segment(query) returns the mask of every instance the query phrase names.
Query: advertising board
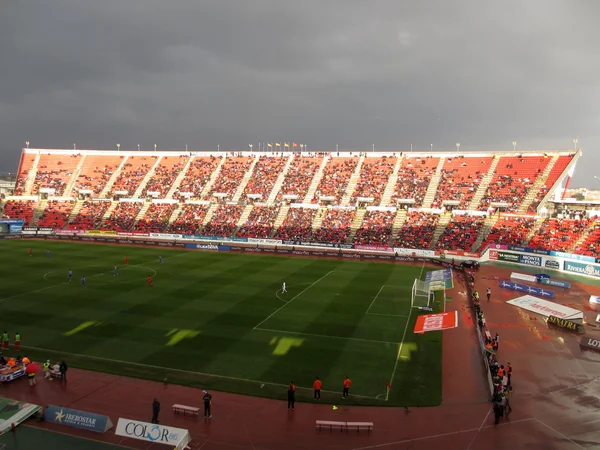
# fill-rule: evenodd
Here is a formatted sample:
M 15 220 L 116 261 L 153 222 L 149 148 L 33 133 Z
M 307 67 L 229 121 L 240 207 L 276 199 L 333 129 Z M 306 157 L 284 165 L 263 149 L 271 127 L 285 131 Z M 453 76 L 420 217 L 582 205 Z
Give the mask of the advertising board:
M 547 320 L 547 324 L 553 326 L 569 331 L 575 332 L 581 334 L 585 332 L 583 325 L 572 321 L 554 316 L 550 315 Z
M 438 331 L 455 328 L 458 326 L 458 314 L 457 310 L 452 312 L 448 312 L 437 314 L 430 314 L 418 316 L 414 328 L 414 333 L 421 334 L 432 331 Z
M 144 441 L 152 443 L 168 445 L 172 448 L 178 447 L 183 449 L 191 440 L 188 430 L 162 425 L 143 422 L 127 419 L 119 418 L 115 432 L 116 435 Z
M 600 351 L 600 340 L 589 337 L 583 337 L 580 342 L 580 346 L 581 346 L 587 349 L 591 349 L 593 350 Z
M 540 283 L 546 285 L 568 289 L 572 286 L 570 283 L 565 281 L 552 279 L 550 278 L 540 278 Z
M 589 264 L 570 261 L 564 261 L 564 270 L 567 272 L 595 277 L 600 279 L 600 265 L 589 263 Z
M 548 289 L 543 289 L 536 287 L 529 286 L 518 283 L 504 281 L 500 282 L 500 287 L 507 289 L 513 290 L 530 294 L 542 297 L 551 298 L 555 298 L 555 293 Z
M 507 262 L 520 263 L 520 255 L 513 253 L 498 251 L 497 254 L 497 260 Z
M 44 413 L 44 421 L 64 425 L 80 429 L 83 429 L 103 433 L 110 429 L 113 425 L 108 416 L 101 415 L 53 405 L 48 405 Z
M 535 276 L 524 274 L 512 272 L 510 278 L 512 279 L 516 279 L 524 281 L 532 282 L 533 283 L 537 282 L 537 277 Z
M 542 258 L 541 256 L 531 255 L 519 255 L 519 263 L 525 265 L 535 266 L 540 267 L 542 266 Z
M 547 317 L 554 316 L 564 319 L 575 320 L 582 320 L 584 316 L 582 312 L 572 308 L 552 302 L 537 298 L 530 295 L 527 295 L 505 302 L 518 307 Z

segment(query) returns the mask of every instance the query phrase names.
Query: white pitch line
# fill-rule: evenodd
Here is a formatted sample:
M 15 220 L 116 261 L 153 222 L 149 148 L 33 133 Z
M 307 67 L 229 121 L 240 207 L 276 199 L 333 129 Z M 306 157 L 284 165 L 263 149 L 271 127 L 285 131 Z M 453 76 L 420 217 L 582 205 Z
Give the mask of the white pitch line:
M 181 373 L 186 374 L 190 374 L 227 380 L 274 386 L 287 388 L 290 386 L 285 384 L 256 380 L 242 378 L 230 376 L 213 374 L 173 368 L 133 362 L 101 357 L 68 352 L 31 346 L 22 346 L 23 349 L 28 349 L 43 352 L 47 352 L 69 356 L 79 357 L 117 364 L 127 365 L 145 368 Z M 349 394 L 350 397 L 362 398 L 376 400 L 376 397 L 353 394 Z M 304 387 L 296 385 L 297 389 L 310 391 L 314 391 L 312 387 Z M 322 390 L 322 392 L 339 395 L 339 391 Z
M 487 413 L 480 426 L 476 433 L 474 435 L 469 444 L 466 450 L 470 450 L 475 440 L 485 425 L 489 416 L 493 409 L 494 408 L 490 408 Z
M 380 289 L 376 295 L 373 299 L 368 308 L 365 314 L 369 314 L 369 311 L 376 300 L 380 294 L 383 289 L 384 289 L 385 285 L 382 285 Z
M 392 317 L 405 318 L 409 318 L 410 316 L 405 315 L 391 314 L 373 313 L 366 313 L 366 315 L 370 315 L 388 317 Z
M 404 341 L 407 333 L 409 322 L 410 324 L 410 319 L 412 312 L 412 307 L 409 311 L 409 315 L 406 322 L 401 342 L 400 341 L 397 356 L 391 377 L 390 381 L 390 385 L 394 386 L 393 385 L 393 383 L 398 363 L 401 357 L 402 350 Z M 387 402 L 389 393 L 387 396 L 386 394 L 386 400 Z
M 258 324 L 252 329 L 257 329 L 261 325 L 266 322 L 277 313 L 287 306 L 309 289 L 325 278 L 329 275 L 335 271 L 333 269 L 326 274 L 311 284 L 279 308 L 277 309 Z
M 533 419 L 550 430 L 557 434 L 564 439 L 568 441 L 577 447 L 581 449 L 585 449 L 582 445 L 578 444 L 568 437 L 554 428 L 547 424 L 536 418 Z
M 299 332 L 279 330 L 273 329 L 258 328 L 254 328 L 254 331 L 261 331 L 266 332 L 286 334 L 304 336 L 310 337 L 327 338 L 342 340 L 348 340 L 352 341 L 372 343 L 383 344 L 398 345 L 398 342 L 394 342 L 375 340 L 364 339 L 358 338 L 327 335 L 316 334 Z
M 64 283 L 60 283 L 49 286 L 35 290 L 22 293 L 0 299 L 0 302 L 11 299 L 20 297 L 26 295 L 35 293 L 40 292 L 54 288 L 58 286 L 63 286 L 68 285 L 73 283 L 65 282 Z M 150 261 L 125 267 L 124 270 L 128 267 L 136 267 L 141 266 L 152 263 L 158 261 L 156 260 Z M 189 254 L 190 252 L 185 252 L 179 254 L 164 258 L 162 259 L 164 260 L 173 258 Z M 86 278 L 92 278 L 103 274 L 95 274 Z M 56 271 L 52 271 L 51 273 Z

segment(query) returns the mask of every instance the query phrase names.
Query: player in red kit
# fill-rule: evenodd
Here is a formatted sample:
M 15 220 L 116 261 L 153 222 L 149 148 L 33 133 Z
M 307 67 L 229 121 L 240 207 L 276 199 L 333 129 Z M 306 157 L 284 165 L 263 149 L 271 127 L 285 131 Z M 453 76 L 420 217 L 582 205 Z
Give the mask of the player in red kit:
M 32 248 L 29 248 L 28 252 L 30 257 L 31 255 L 32 257 Z
M 127 265 L 128 265 L 128 256 L 125 256 L 124 260 L 124 264 Z
M 148 286 L 151 287 L 152 287 L 152 277 L 150 276 L 148 276 Z

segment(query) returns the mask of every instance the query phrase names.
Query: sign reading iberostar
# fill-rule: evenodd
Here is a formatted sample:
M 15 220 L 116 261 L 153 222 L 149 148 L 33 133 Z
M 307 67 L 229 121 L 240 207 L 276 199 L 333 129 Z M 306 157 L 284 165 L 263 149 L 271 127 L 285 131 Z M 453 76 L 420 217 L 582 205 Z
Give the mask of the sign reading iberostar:
M 103 433 L 110 429 L 113 425 L 109 417 L 92 413 L 52 405 L 48 405 L 44 413 L 44 419 L 45 421 L 87 430 Z
M 188 443 L 192 441 L 188 430 L 169 427 L 163 425 L 155 424 L 120 418 L 118 422 L 115 434 L 121 436 L 153 443 L 169 445 L 173 448 L 182 449 L 189 448 Z

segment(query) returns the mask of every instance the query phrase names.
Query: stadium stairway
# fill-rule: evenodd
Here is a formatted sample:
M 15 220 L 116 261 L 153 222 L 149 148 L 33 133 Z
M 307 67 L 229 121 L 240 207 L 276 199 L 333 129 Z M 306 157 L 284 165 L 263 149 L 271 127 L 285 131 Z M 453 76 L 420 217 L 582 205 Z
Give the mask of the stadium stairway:
M 67 219 L 65 226 L 65 228 L 75 219 L 83 207 L 84 201 L 82 200 L 77 200 Z
M 167 199 L 173 199 L 173 195 L 177 192 L 181 183 L 185 177 L 188 170 L 196 156 L 191 156 L 184 167 L 177 176 L 168 192 L 165 197 Z
M 486 219 L 481 229 L 475 242 L 471 248 L 471 252 L 477 252 L 481 245 L 488 236 L 496 223 L 500 217 L 497 215 L 489 215 Z
M 483 176 L 481 182 L 470 203 L 467 209 L 470 210 L 477 210 L 487 190 L 487 189 L 493 178 L 498 164 L 500 160 L 500 156 L 495 155 L 493 160 L 486 175 Z
M 118 205 L 119 203 L 120 202 L 112 200 L 114 201 L 111 201 L 111 205 L 108 207 L 103 215 L 101 220 L 100 223 L 102 223 L 109 219 L 112 213 Z
M 395 190 L 396 185 L 398 178 L 398 173 L 402 162 L 403 156 L 398 157 L 393 171 L 389 179 L 385 189 L 382 195 L 380 205 L 378 206 L 387 206 L 390 204 L 392 196 Z
M 118 167 L 112 175 L 101 192 L 98 198 L 108 198 L 110 192 L 128 160 L 129 156 L 125 156 Z M 107 219 L 110 215 L 110 213 L 107 217 L 105 213 L 105 217 L 102 219 Z M 113 206 L 108 208 L 112 212 Z
M 596 221 L 589 226 L 585 230 L 577 240 L 573 242 L 572 246 L 568 249 L 567 253 L 575 253 L 575 250 L 583 244 L 588 238 L 591 234 L 595 232 L 595 229 L 596 225 L 600 222 Z
M 255 166 L 259 160 L 259 154 L 256 154 L 248 170 L 244 175 L 242 179 L 238 188 L 234 194 L 232 200 L 234 202 L 239 202 L 243 194 L 245 189 L 254 173 Z
M 307 204 L 312 202 L 318 187 L 323 175 L 324 169 L 331 157 L 328 153 L 323 157 L 323 161 L 320 166 L 318 170 L 314 176 L 306 195 L 303 200 L 303 203 Z
M 133 229 L 135 229 L 135 227 L 139 221 L 143 219 L 146 213 L 152 204 L 152 202 L 150 202 L 146 201 L 136 216 L 134 220 L 134 224 Z
M 39 220 L 43 214 L 47 206 L 48 202 L 48 200 L 41 200 L 38 204 L 36 208 L 29 224 L 31 226 L 36 226 Z
M 435 174 L 431 178 L 429 185 L 422 202 L 422 208 L 431 208 L 434 199 L 441 180 L 441 172 L 446 158 L 442 157 L 439 162 Z
M 222 158 L 202 191 L 199 198 L 203 199 L 207 197 L 211 190 L 220 173 L 227 156 L 226 153 L 222 155 Z M 211 215 L 214 214 L 214 209 Z M 211 207 L 212 209 L 212 204 Z M 207 223 L 209 222 L 204 222 Z
M 318 229 L 321 228 L 325 215 L 328 209 L 327 207 L 321 206 L 315 215 L 311 227 L 313 231 Z
M 407 212 L 404 208 L 399 208 L 394 219 L 392 226 L 392 230 L 390 238 L 390 242 L 389 245 L 393 245 L 394 242 L 398 236 L 399 232 L 402 228 L 407 219 Z
M 80 174 L 85 162 L 87 154 L 82 154 L 82 156 L 74 170 L 72 175 L 67 184 L 63 193 L 63 197 L 76 197 L 77 195 L 73 195 L 73 188 Z
M 159 165 L 162 160 L 163 156 L 161 154 L 156 160 L 154 164 L 151 169 L 150 169 L 142 180 L 134 194 L 132 198 L 142 198 L 144 190 L 148 182 L 154 175 L 156 169 Z
M 521 204 L 518 209 L 518 213 L 527 213 L 531 205 L 535 200 L 541 188 L 545 185 L 552 170 L 558 160 L 559 156 L 555 155 L 546 166 L 546 167 L 540 176 L 537 177 L 534 183 L 525 196 Z
M 440 216 L 435 229 L 433 235 L 431 243 L 429 247 L 430 250 L 434 250 L 439 239 L 441 237 L 452 218 L 452 213 L 441 214 Z
M 247 222 L 252 211 L 254 206 L 253 204 L 248 204 L 244 209 L 236 225 L 236 228 L 232 236 L 236 236 L 237 233 L 240 228 Z
M 358 183 L 360 179 L 360 175 L 365 158 L 364 154 L 360 156 L 360 157 L 355 170 L 349 180 L 345 191 L 341 201 L 341 205 L 345 206 L 349 205 L 350 201 Z
M 36 177 L 40 159 L 42 154 L 38 153 L 35 157 L 33 164 L 30 170 L 29 170 L 25 184 L 24 195 L 31 195 L 31 194 Z
M 544 221 L 544 218 L 538 218 L 535 223 L 526 236 L 523 242 L 523 245 L 527 245 L 539 230 Z
M 285 219 L 289 211 L 290 207 L 291 206 L 287 204 L 283 204 L 280 209 L 277 217 L 274 222 L 273 228 L 270 234 L 270 238 L 272 238 L 275 234 L 279 227 L 281 226 Z
M 167 222 L 168 226 L 171 226 L 179 216 L 180 213 L 185 205 L 185 203 L 179 203 L 170 216 Z
M 267 200 L 267 204 L 273 205 L 282 186 L 286 176 L 295 156 L 294 153 L 291 153 L 282 171 L 279 175 Z
M 364 207 L 356 210 L 356 213 L 351 224 L 350 232 L 346 241 L 347 244 L 353 244 L 354 240 L 357 230 L 361 227 L 365 216 L 367 211 Z
M 202 222 L 202 226 L 204 226 L 208 224 L 212 218 L 218 208 L 219 204 L 217 203 L 212 203 L 209 208 Z

